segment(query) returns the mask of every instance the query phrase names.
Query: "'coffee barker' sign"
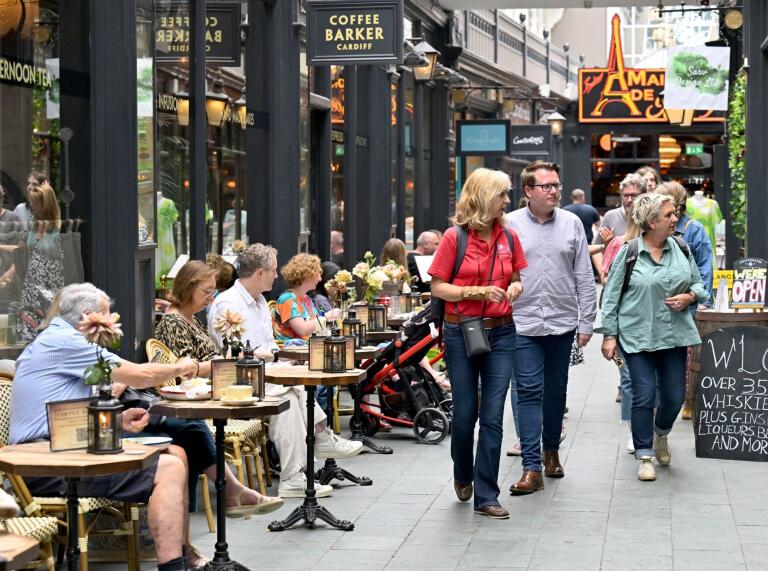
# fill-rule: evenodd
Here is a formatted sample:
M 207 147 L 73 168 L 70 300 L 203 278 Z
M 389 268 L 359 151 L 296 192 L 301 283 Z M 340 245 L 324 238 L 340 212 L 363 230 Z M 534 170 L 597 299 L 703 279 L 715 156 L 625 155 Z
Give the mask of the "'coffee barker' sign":
M 736 326 L 717 330 L 704 338 L 701 350 L 701 368 L 700 381 L 694 388 L 694 425 L 697 457 L 759 461 L 768 461 L 768 328 L 755 326 Z
M 310 65 L 326 65 L 398 63 L 402 62 L 403 42 L 403 31 L 402 0 L 371 0 L 360 2 L 352 2 L 348 0 L 311 0 L 307 3 L 308 13 L 308 61 Z
M 212 64 L 236 66 L 240 64 L 240 32 L 241 16 L 240 3 L 206 3 L 205 32 L 206 62 Z M 190 22 L 189 3 L 185 0 L 167 0 L 155 3 L 155 46 L 156 60 L 160 62 L 175 62 L 190 56 Z

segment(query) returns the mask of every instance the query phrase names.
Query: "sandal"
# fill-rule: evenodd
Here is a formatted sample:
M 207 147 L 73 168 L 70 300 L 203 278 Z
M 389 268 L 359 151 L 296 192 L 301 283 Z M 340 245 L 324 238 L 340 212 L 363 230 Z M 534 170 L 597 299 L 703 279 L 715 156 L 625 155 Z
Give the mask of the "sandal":
M 187 568 L 191 571 L 202 571 L 209 562 L 208 558 L 203 555 L 193 544 L 184 545 L 184 554 L 187 564 Z
M 225 512 L 226 516 L 232 518 L 237 518 L 253 514 L 265 514 L 273 512 L 283 506 L 284 502 L 282 498 L 263 496 L 263 500 L 255 504 L 242 504 L 241 499 L 244 489 L 238 495 L 232 498 L 235 503 L 233 506 L 227 506 Z

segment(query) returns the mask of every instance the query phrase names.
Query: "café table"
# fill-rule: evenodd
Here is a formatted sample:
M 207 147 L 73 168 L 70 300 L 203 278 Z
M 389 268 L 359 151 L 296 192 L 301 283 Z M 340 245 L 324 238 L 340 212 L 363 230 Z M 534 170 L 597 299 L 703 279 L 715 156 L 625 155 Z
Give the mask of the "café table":
M 78 543 L 78 514 L 79 502 L 77 484 L 81 478 L 111 475 L 124 472 L 144 469 L 155 461 L 162 448 L 125 443 L 123 452 L 115 454 L 93 454 L 83 450 L 51 452 L 48 441 L 10 445 L 0 448 L 0 471 L 22 476 L 29 476 L 65 478 L 67 487 L 68 546 L 67 550 L 68 566 L 70 571 L 78 571 L 80 564 L 80 551 Z
M 2 534 L 0 537 L 0 571 L 10 570 L 24 568 L 38 557 L 38 543 L 35 539 L 15 534 Z
M 226 518 L 225 491 L 226 487 L 225 472 L 225 427 L 229 419 L 250 419 L 277 415 L 288 409 L 291 404 L 288 400 L 268 396 L 255 403 L 246 405 L 228 405 L 216 400 L 160 400 L 149 409 L 150 414 L 185 419 L 212 419 L 215 427 L 216 469 L 216 479 L 215 483 L 217 503 L 217 538 L 214 557 L 206 566 L 206 570 L 248 571 L 248 568 L 237 562 L 230 559 L 226 537 Z
M 316 477 L 314 469 L 315 422 L 314 418 L 315 392 L 318 385 L 333 386 L 356 384 L 366 376 L 366 371 L 357 369 L 336 373 L 328 373 L 321 371 L 310 371 L 306 365 L 279 365 L 266 366 L 265 375 L 266 382 L 284 386 L 304 386 L 307 396 L 306 442 L 307 446 L 307 485 L 304 502 L 285 519 L 272 522 L 268 527 L 272 531 L 284 531 L 303 520 L 307 528 L 312 528 L 318 518 L 334 528 L 345 531 L 354 530 L 354 525 L 351 521 L 337 519 L 331 512 L 318 503 L 314 486 Z M 329 481 L 334 478 L 363 480 L 337 466 L 334 460 L 328 459 L 323 469 L 318 472 L 321 480 Z

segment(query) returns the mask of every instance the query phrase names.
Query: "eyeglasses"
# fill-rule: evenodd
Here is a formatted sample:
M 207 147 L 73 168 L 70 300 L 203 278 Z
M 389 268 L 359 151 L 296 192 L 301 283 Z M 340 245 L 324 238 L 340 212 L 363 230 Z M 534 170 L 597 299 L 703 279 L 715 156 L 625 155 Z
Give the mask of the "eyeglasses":
M 634 194 L 636 193 L 625 193 L 621 195 L 624 200 L 633 200 L 640 196 L 640 193 Z
M 563 188 L 563 183 L 545 183 L 543 184 L 534 184 L 530 186 L 534 187 L 538 187 L 545 193 L 549 193 L 553 191 L 560 192 Z
M 217 289 L 206 289 L 198 286 L 201 291 L 207 296 L 205 297 L 214 297 L 217 295 L 218 291 Z

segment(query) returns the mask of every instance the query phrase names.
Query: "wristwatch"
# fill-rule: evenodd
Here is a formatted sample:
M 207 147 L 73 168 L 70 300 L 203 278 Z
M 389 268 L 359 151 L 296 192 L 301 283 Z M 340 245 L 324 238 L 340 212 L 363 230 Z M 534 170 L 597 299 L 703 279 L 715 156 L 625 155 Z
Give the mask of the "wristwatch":
M 279 359 L 279 349 L 277 348 L 272 348 L 271 350 L 273 357 L 273 363 L 277 363 Z

